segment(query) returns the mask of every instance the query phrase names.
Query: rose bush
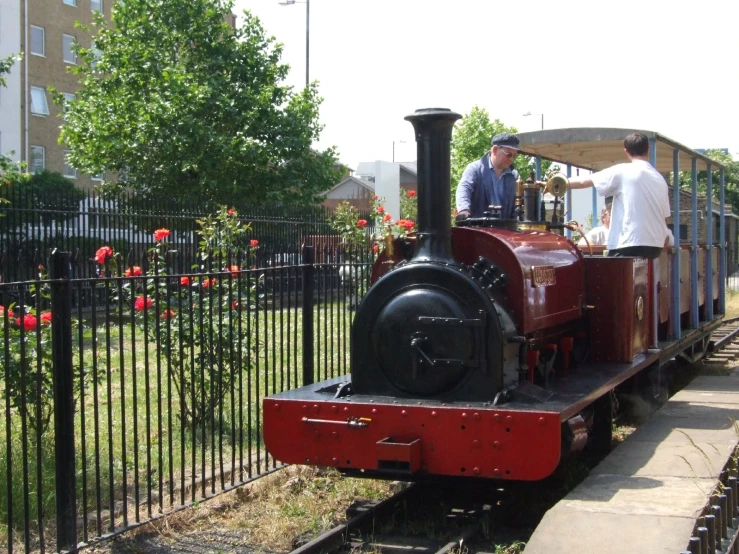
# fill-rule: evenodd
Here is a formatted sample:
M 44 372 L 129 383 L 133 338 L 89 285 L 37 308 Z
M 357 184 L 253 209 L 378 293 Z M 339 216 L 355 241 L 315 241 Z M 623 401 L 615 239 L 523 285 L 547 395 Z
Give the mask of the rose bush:
M 36 282 L 19 286 L 19 291 L 26 303 L 15 303 L 8 306 L 0 306 L 0 341 L 7 345 L 6 355 L 0 355 L 0 380 L 5 386 L 4 394 L 8 398 L 11 407 L 28 423 L 30 440 L 35 441 L 48 433 L 53 414 L 52 339 L 51 325 L 53 317 L 52 311 L 44 310 L 50 303 L 50 290 L 44 267 L 39 265 Z M 88 386 L 92 378 L 91 374 L 85 374 L 83 385 L 78 378 L 73 381 L 75 400 L 79 397 L 81 386 Z M 73 326 L 81 325 L 74 317 L 72 321 Z M 100 257 L 108 256 L 107 250 Z
M 169 230 L 157 229 L 154 233 L 154 243 L 147 253 L 148 267 L 144 269 L 137 266 L 127 268 L 122 274 L 128 278 L 122 286 L 122 297 L 117 300 L 127 306 L 138 327 L 150 342 L 156 345 L 157 353 L 166 363 L 180 402 L 180 417 L 184 424 L 197 426 L 216 418 L 226 395 L 234 387 L 240 371 L 248 371 L 243 360 L 256 358 L 253 352 L 257 342 L 245 332 L 252 327 L 246 319 L 257 312 L 246 308 L 256 308 L 256 279 L 247 279 L 246 270 L 253 265 L 259 241 L 249 237 L 251 225 L 239 223 L 236 210 L 223 208 L 218 213 L 198 221 L 200 239 L 196 262 L 191 275 L 172 277 L 166 258 Z M 241 359 L 234 354 L 241 351 Z

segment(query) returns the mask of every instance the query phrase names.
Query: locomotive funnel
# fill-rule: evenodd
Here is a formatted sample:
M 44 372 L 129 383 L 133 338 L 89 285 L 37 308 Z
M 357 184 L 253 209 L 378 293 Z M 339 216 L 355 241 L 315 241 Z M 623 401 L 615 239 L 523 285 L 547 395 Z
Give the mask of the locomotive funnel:
M 419 110 L 404 118 L 413 125 L 417 143 L 418 206 L 418 216 L 417 249 L 413 261 L 425 261 L 429 260 L 449 261 L 453 259 L 451 248 L 450 146 L 452 131 L 455 121 L 461 118 L 459 114 L 444 108 L 428 108 Z

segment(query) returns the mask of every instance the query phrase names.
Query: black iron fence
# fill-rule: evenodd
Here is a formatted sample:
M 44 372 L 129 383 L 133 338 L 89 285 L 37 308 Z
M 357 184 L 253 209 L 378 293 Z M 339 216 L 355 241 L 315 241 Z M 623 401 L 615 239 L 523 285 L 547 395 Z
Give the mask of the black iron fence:
M 110 536 L 236 487 L 278 467 L 263 447 L 261 401 L 264 396 L 348 372 L 353 308 L 368 285 L 371 258 L 359 252 L 344 263 L 317 262 L 313 246 L 301 251 L 301 264 L 253 269 L 241 259 L 214 259 L 203 273 L 179 272 L 170 260 L 151 257 L 148 270 L 139 273 L 110 259 L 98 277 L 74 278 L 70 254 L 54 252 L 47 264 L 50 273 L 29 281 L 0 284 L 0 543 L 10 552 L 67 550 Z
M 22 281 L 35 278 L 37 267 L 54 248 L 74 253 L 76 279 L 97 276 L 94 255 L 101 246 L 107 246 L 137 261 L 154 245 L 153 231 L 163 228 L 169 230 L 168 245 L 178 253 L 176 261 L 178 272 L 189 272 L 199 246 L 198 221 L 216 212 L 220 205 L 161 199 L 153 200 L 131 193 L 122 193 L 114 197 L 101 197 L 89 191 L 75 191 L 64 193 L 53 193 L 15 187 L 8 192 L 9 204 L 0 205 L 0 275 L 2 282 Z M 254 265 L 261 267 L 299 263 L 301 246 L 315 238 L 330 252 L 333 245 L 320 238 L 334 235 L 329 223 L 333 210 L 320 207 L 255 209 L 245 202 L 241 205 L 237 202 L 228 208 L 234 210 L 234 217 L 251 227 L 248 239 L 259 241 Z

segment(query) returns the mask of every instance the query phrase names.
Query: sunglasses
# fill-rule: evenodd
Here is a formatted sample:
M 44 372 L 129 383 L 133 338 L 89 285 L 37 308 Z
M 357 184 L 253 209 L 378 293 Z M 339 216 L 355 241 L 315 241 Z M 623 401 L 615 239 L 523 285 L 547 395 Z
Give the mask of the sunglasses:
M 517 156 L 517 152 L 513 152 L 502 147 L 499 147 L 499 149 L 508 159 L 512 159 L 516 157 Z

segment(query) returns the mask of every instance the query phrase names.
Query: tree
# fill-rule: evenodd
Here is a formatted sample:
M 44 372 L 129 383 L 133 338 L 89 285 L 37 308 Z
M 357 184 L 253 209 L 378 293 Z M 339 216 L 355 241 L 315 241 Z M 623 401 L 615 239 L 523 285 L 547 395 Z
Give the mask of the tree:
M 26 221 L 38 219 L 46 224 L 54 220 L 59 222 L 73 219 L 79 215 L 79 202 L 85 198 L 85 193 L 80 189 L 76 187 L 73 181 L 65 177 L 61 173 L 45 170 L 29 176 L 22 181 L 16 181 L 10 185 L 9 190 L 15 208 L 24 210 Z
M 7 189 L 14 184 L 24 181 L 26 177 L 23 173 L 23 166 L 0 152 L 0 205 L 9 203 L 3 195 L 7 194 Z M 21 59 L 21 56 L 14 56 L 12 55 L 0 60 L 0 87 L 6 88 L 7 84 L 5 75 L 9 73 L 12 66 L 15 62 Z
M 706 155 L 712 159 L 725 165 L 725 201 L 732 206 L 734 213 L 739 213 L 739 161 L 734 161 L 731 155 L 720 150 L 707 150 Z M 719 174 L 714 166 L 712 181 L 712 191 L 714 200 L 720 200 L 720 189 Z M 707 171 L 699 171 L 697 175 L 697 188 L 699 192 L 705 194 L 707 189 Z M 679 177 L 680 187 L 688 189 L 692 186 L 692 177 L 690 172 L 680 172 Z M 672 173 L 668 182 L 672 183 Z
M 70 149 L 70 163 L 88 173 L 119 172 L 119 183 L 104 182 L 103 190 L 113 190 L 124 185 L 155 196 L 187 197 L 225 204 L 235 198 L 248 198 L 255 204 L 315 203 L 319 194 L 337 181 L 334 148 L 319 152 L 310 147 L 323 129 L 318 120 L 320 100 L 315 83 L 297 93 L 283 83 L 290 67 L 280 62 L 283 47 L 266 34 L 258 19 L 245 10 L 241 27 L 236 30 L 224 22 L 232 6 L 232 0 L 128 0 L 116 3 L 110 25 L 99 13 L 93 23 L 98 30 L 91 49 L 76 47 L 80 63 L 74 70 L 83 85 L 67 108 L 60 138 Z M 64 104 L 63 97 L 55 93 L 55 103 Z
M 517 133 L 517 129 L 511 126 L 507 126 L 497 118 L 492 122 L 486 109 L 474 106 L 455 127 L 451 144 L 452 201 L 453 205 L 457 186 L 467 165 L 471 162 L 480 158 L 490 149 L 492 136 L 502 132 Z M 514 166 L 525 180 L 530 171 L 534 171 L 534 160 L 525 156 L 518 156 L 515 161 Z M 550 169 L 552 162 L 542 159 L 542 174 L 546 174 Z

